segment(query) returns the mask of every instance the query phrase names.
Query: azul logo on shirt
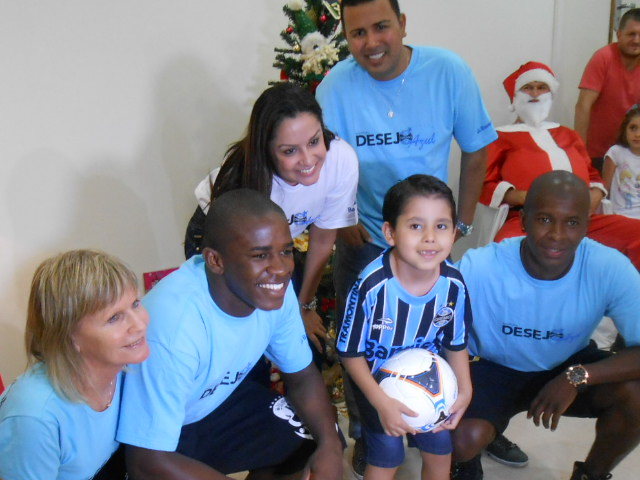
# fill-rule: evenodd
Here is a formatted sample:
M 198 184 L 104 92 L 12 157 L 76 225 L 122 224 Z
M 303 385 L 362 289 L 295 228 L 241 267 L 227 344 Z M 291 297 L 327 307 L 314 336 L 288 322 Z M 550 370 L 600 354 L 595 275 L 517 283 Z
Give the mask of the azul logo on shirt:
M 512 324 L 502 324 L 502 332 L 504 335 L 527 338 L 532 338 L 536 340 L 563 340 L 565 336 L 561 330 L 548 330 L 544 331 L 536 329 L 522 327 Z
M 388 318 L 381 318 L 373 320 L 372 325 L 372 329 L 375 330 L 393 330 L 393 320 Z

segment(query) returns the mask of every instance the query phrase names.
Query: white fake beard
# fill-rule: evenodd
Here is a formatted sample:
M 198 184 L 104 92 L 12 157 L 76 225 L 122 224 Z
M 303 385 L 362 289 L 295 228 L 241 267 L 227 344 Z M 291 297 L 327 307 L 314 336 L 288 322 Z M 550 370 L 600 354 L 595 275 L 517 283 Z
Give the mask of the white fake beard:
M 513 106 L 516 113 L 521 120 L 526 124 L 533 127 L 539 127 L 542 122 L 548 118 L 552 104 L 552 93 L 550 92 L 542 94 L 537 97 L 538 102 L 531 102 L 532 98 L 529 94 L 521 91 L 517 91 L 514 99 Z

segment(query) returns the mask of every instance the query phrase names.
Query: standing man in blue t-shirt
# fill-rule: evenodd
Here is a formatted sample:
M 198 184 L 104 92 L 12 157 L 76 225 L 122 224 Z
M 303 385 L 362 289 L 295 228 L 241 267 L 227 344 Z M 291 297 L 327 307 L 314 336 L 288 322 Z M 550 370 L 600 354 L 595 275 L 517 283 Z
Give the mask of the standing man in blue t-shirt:
M 458 206 L 458 229 L 462 235 L 470 234 L 475 210 L 485 175 L 486 159 L 485 147 L 498 137 L 486 110 L 476 81 L 468 65 L 457 54 L 441 48 L 404 45 L 406 18 L 401 12 L 397 0 L 343 0 L 340 7 L 343 28 L 352 56 L 336 65 L 318 87 L 317 98 L 322 107 L 327 126 L 355 147 L 360 163 L 360 171 L 357 198 L 359 225 L 339 230 L 335 262 L 334 277 L 338 302 L 338 316 L 342 314 L 347 293 L 361 270 L 388 246 L 382 233 L 382 204 L 384 195 L 392 185 L 415 173 L 429 174 L 447 182 L 451 141 L 454 137 L 462 149 Z M 350 437 L 361 438 L 355 409 L 350 408 Z M 354 458 L 354 470 L 361 471 L 364 464 Z M 362 447 L 361 442 L 356 442 L 356 455 Z
M 460 462 L 455 465 L 453 479 L 478 480 L 483 479 L 480 452 L 498 433 L 504 431 L 514 414 L 525 411 L 534 424 L 555 430 L 562 415 L 597 419 L 595 440 L 584 462 L 575 462 L 571 480 L 601 480 L 611 478 L 610 471 L 639 444 L 640 436 L 640 275 L 630 261 L 619 252 L 585 237 L 589 223 L 590 196 L 587 184 L 571 172 L 557 170 L 538 177 L 529 189 L 521 216 L 527 236 L 509 239 L 467 252 L 459 264 L 472 300 L 475 320 L 470 334 L 469 352 L 478 357 L 470 364 L 474 393 L 472 401 L 454 435 L 454 458 Z M 611 317 L 629 346 L 616 354 L 598 349 L 590 338 L 604 315 Z
M 321 376 L 313 364 L 297 300 L 290 282 L 293 269 L 293 242 L 285 215 L 278 205 L 254 190 L 237 189 L 220 196 L 211 206 L 206 219 L 202 255 L 196 255 L 156 285 L 142 300 L 154 321 L 147 335 L 152 354 L 145 363 L 131 367 L 125 381 L 117 439 L 127 445 L 128 470 L 136 480 L 155 479 L 208 479 L 247 470 L 260 478 L 286 478 L 306 467 L 315 478 L 338 480 L 342 479 L 342 444 L 336 428 L 336 417 Z M 249 373 L 264 354 L 281 369 L 294 411 L 285 400 Z

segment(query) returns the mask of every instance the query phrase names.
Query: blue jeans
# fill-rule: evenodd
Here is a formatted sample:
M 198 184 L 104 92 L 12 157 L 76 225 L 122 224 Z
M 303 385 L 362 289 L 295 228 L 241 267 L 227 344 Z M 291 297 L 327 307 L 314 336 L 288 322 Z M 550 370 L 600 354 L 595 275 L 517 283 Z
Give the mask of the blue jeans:
M 336 314 L 341 324 L 344 316 L 346 301 L 349 291 L 363 269 L 383 252 L 383 248 L 371 243 L 367 243 L 362 246 L 351 246 L 339 239 L 336 242 L 336 250 L 334 258 L 334 274 L 333 278 L 336 295 Z M 344 387 L 345 393 L 345 400 L 349 417 L 349 437 L 358 439 L 362 437 L 360 417 L 353 394 L 349 376 L 345 375 Z

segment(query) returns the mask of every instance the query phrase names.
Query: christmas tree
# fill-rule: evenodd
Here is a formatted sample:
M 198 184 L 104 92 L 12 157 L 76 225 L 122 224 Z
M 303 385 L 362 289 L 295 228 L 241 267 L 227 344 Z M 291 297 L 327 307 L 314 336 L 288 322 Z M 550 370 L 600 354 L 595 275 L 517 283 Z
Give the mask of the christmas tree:
M 294 82 L 313 91 L 334 64 L 348 56 L 348 51 L 346 42 L 340 28 L 340 0 L 290 0 L 282 9 L 289 19 L 289 26 L 281 32 L 281 36 L 289 48 L 275 48 L 276 56 L 274 67 L 281 71 L 281 80 Z

